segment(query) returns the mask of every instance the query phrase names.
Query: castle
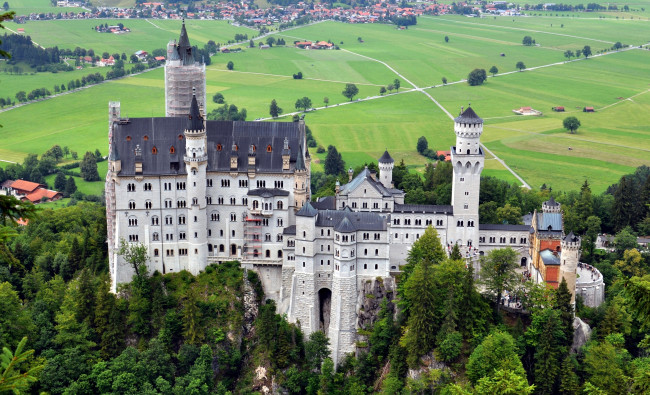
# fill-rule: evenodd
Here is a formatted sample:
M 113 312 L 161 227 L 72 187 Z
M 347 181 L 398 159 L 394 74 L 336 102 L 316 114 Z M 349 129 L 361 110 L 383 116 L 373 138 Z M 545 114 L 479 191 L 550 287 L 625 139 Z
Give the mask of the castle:
M 470 106 L 453 121 L 457 144 L 451 148 L 453 179 L 451 205 L 417 205 L 404 203 L 405 193 L 393 187 L 392 176 L 394 162 L 387 150 L 378 161 L 379 175 L 366 168 L 354 178 L 351 170 L 347 184 L 337 184 L 335 195 L 312 202 L 310 191 L 310 159 L 303 122 L 241 122 L 205 120 L 205 67 L 194 56 L 184 24 L 179 40 L 170 42 L 165 70 L 166 118 L 122 118 L 118 102 L 109 103 L 109 163 L 106 181 L 106 197 L 110 270 L 113 292 L 119 283 L 129 282 L 135 272 L 117 253 L 120 240 L 145 245 L 149 254 L 148 271 L 166 273 L 187 270 L 196 275 L 208 265 L 236 259 L 247 269 L 259 272 L 267 297 L 275 300 L 281 313 L 286 313 L 290 321 L 299 323 L 306 335 L 320 329 L 328 335 L 334 361 L 355 350 L 358 311 L 363 300 L 363 284 L 379 280 L 391 282 L 415 241 L 431 226 L 436 229 L 442 243 L 449 250 L 457 244 L 470 263 L 478 265 L 478 257 L 493 249 L 511 247 L 517 251 L 522 265 L 534 272 L 536 281 L 545 281 L 553 271 L 547 250 L 555 245 L 544 240 L 561 240 L 561 245 L 550 253 L 559 260 L 559 251 L 572 251 L 562 255 L 555 281 L 564 276 L 574 295 L 580 240 L 572 235 L 564 237 L 559 209 L 551 199 L 529 225 L 478 224 L 480 179 L 485 159 L 480 143 L 484 122 Z

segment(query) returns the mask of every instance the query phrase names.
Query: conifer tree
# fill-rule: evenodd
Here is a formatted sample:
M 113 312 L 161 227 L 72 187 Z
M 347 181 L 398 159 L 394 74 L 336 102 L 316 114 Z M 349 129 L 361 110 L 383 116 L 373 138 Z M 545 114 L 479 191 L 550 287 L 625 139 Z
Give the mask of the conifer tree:
M 416 368 L 419 364 L 419 358 L 431 350 L 435 343 L 435 331 L 431 324 L 436 319 L 435 314 L 435 284 L 433 278 L 433 262 L 428 259 L 421 259 L 416 265 L 412 273 L 409 277 L 404 286 L 404 297 L 408 303 L 410 312 L 406 331 L 400 342 L 407 349 L 408 355 L 409 366 Z
M 573 330 L 574 310 L 571 300 L 571 294 L 569 291 L 566 281 L 563 277 L 561 282 L 554 294 L 553 309 L 559 311 L 559 316 L 562 330 L 564 334 L 566 348 L 572 345 L 574 329 Z
M 560 382 L 559 387 L 559 393 L 565 395 L 574 395 L 579 393 L 580 386 L 578 377 L 575 372 L 575 363 L 572 356 L 568 355 L 564 359 L 561 366 Z
M 556 387 L 560 370 L 560 362 L 566 349 L 564 346 L 565 338 L 558 312 L 553 310 L 544 310 L 543 316 L 542 328 L 537 345 L 534 357 L 535 361 L 534 380 L 538 393 L 543 394 L 552 394 L 556 392 Z
M 463 258 L 459 248 L 458 244 L 454 244 L 454 245 L 451 252 L 450 257 L 451 260 L 462 260 Z
M 64 192 L 65 190 L 66 184 L 66 180 L 65 176 L 62 172 L 58 172 L 55 178 L 54 185 L 55 190 L 59 191 L 60 192 Z

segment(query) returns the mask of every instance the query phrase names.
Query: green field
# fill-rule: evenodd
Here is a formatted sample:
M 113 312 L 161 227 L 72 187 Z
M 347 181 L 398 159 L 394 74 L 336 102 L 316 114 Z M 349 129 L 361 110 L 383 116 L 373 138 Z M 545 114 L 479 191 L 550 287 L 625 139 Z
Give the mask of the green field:
M 248 109 L 248 120 L 268 117 L 269 102 L 275 98 L 286 114 L 293 112 L 296 99 L 310 96 L 314 107 L 323 107 L 323 97 L 329 97 L 329 106 L 307 114 L 305 118 L 320 146 L 335 145 L 351 167 L 377 159 L 386 147 L 397 161 L 403 160 L 412 168 L 421 170 L 427 160 L 415 152 L 417 138 L 426 136 L 432 149 L 444 150 L 454 143 L 453 123 L 443 110 L 415 87 L 424 88 L 446 110 L 454 115 L 469 102 L 486 122 L 482 142 L 534 188 L 544 183 L 557 189 L 571 190 L 588 178 L 595 192 L 599 192 L 639 165 L 650 163 L 650 84 L 650 50 L 633 49 L 566 63 L 562 52 L 590 45 L 594 54 L 618 41 L 637 46 L 650 40 L 648 21 L 587 18 L 498 18 L 420 17 L 418 25 L 402 31 L 390 25 L 367 24 L 359 25 L 325 22 L 277 33 L 290 45 L 266 50 L 246 49 L 242 53 L 218 54 L 207 69 L 207 97 L 221 91 L 227 102 Z M 122 116 L 162 116 L 164 111 L 163 71 L 159 69 L 2 113 L 0 159 L 19 162 L 28 152 L 41 153 L 57 143 L 79 152 L 99 148 L 104 154 L 107 146 L 107 102 L 113 100 L 122 101 Z M 474 68 L 489 68 L 494 65 L 507 74 L 488 79 L 484 86 L 472 87 L 460 81 Z M 319 51 L 292 48 L 292 41 L 301 40 L 332 40 L 341 50 Z M 517 179 L 496 160 L 487 155 L 485 174 L 513 181 Z M 583 123 L 577 134 L 569 135 L 562 127 L 562 120 L 569 115 L 576 115 Z M 376 98 L 380 86 L 390 84 L 396 77 L 401 79 L 400 93 Z M 360 101 L 349 102 L 341 94 L 346 82 L 358 85 Z M 511 111 L 526 105 L 542 111 L 541 117 L 521 117 Z M 205 31 L 188 25 L 190 40 L 205 38 L 211 21 L 202 21 Z M 523 35 L 531 35 L 541 45 L 527 48 L 520 43 Z M 153 21 L 157 24 L 168 23 L 170 37 L 177 36 L 178 21 Z M 322 169 L 323 155 L 312 150 L 315 171 Z M 516 61 L 523 61 L 529 69 L 514 73 Z M 168 38 L 158 38 L 149 42 L 155 47 L 163 46 Z M 551 112 L 552 106 L 565 106 L 567 113 Z M 585 105 L 597 108 L 595 113 L 580 112 Z M 87 193 L 96 193 L 102 186 L 89 185 Z M 303 72 L 303 80 L 293 80 L 292 73 Z M 233 72 L 225 68 L 227 61 L 235 63 Z M 447 86 L 440 86 L 443 76 L 450 80 Z M 217 106 L 209 101 L 207 111 Z
M 17 15 L 28 15 L 32 13 L 48 13 L 71 12 L 81 12 L 86 11 L 82 8 L 70 7 L 53 7 L 50 0 L 7 0 L 9 7 L 9 11 L 15 11 Z
M 73 48 L 78 47 L 92 49 L 99 55 L 103 52 L 120 53 L 124 52 L 129 55 L 139 50 L 151 51 L 158 48 L 165 48 L 170 39 L 178 39 L 180 31 L 181 21 L 177 20 L 110 19 L 89 19 L 87 20 L 66 20 L 32 21 L 19 25 L 12 22 L 7 22 L 6 27 L 13 30 L 20 27 L 25 29 L 25 34 L 30 36 L 33 41 L 45 47 Z M 239 33 L 251 35 L 257 32 L 249 28 L 232 26 L 226 21 L 194 20 L 187 20 L 186 24 L 192 45 L 202 46 L 210 40 L 221 43 L 234 39 L 235 34 Z M 125 27 L 132 29 L 130 33 L 121 34 L 99 33 L 94 31 L 94 27 L 101 23 L 115 24 L 123 23 Z

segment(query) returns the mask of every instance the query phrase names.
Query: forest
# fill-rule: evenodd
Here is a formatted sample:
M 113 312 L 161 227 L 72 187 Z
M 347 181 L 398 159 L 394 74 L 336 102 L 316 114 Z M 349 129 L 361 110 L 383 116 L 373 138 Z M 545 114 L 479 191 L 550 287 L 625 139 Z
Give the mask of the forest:
M 16 389 L 27 393 L 78 394 L 197 394 L 264 393 L 265 389 L 294 394 L 421 394 L 426 393 L 445 394 L 642 394 L 650 392 L 650 254 L 635 243 L 637 234 L 647 234 L 650 180 L 648 167 L 641 167 L 601 195 L 592 195 L 586 180 L 579 191 L 561 192 L 544 187 L 530 191 L 484 176 L 481 188 L 481 219 L 518 223 L 522 214 L 538 208 L 551 194 L 561 203 L 567 229 L 583 235 L 582 261 L 591 263 L 604 274 L 607 301 L 597 308 L 585 307 L 578 298 L 574 311 L 565 282 L 556 290 L 521 282 L 512 250 L 495 250 L 482 260 L 480 282 L 456 250 L 448 257 L 432 227 L 414 245 L 397 281 L 397 288 L 375 302 L 380 312 L 359 329 L 358 351 L 334 366 L 329 354 L 327 337 L 320 331 L 307 336 L 277 312 L 273 300 L 264 300 L 264 291 L 255 272 L 242 270 L 236 261 L 207 267 L 198 277 L 185 272 L 162 275 L 141 270 L 146 258 L 144 247 L 133 244 L 119 252 L 137 268 L 132 283 L 120 286 L 116 295 L 109 291 L 105 208 L 100 204 L 82 201 L 59 210 L 39 210 L 8 197 L 0 196 L 0 345 L 6 357 L 0 360 L 0 393 Z M 406 190 L 420 193 L 426 201 L 448 199 L 450 171 L 443 162 L 422 179 L 396 165 L 395 183 Z M 515 284 L 525 312 L 507 312 L 494 302 L 500 284 Z M 592 327 L 591 339 L 580 347 L 573 344 L 573 313 Z M 603 231 L 617 234 L 611 251 L 595 250 L 593 235 Z M 17 218 L 29 219 L 26 226 L 16 225 Z

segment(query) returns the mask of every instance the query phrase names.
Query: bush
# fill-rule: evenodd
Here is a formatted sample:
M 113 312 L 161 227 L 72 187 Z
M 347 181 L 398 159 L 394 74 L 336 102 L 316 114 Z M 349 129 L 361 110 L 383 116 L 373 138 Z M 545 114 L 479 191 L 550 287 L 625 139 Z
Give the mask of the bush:
M 317 153 L 322 154 L 320 153 L 324 153 L 326 152 L 325 148 L 321 145 L 319 145 L 317 149 Z

